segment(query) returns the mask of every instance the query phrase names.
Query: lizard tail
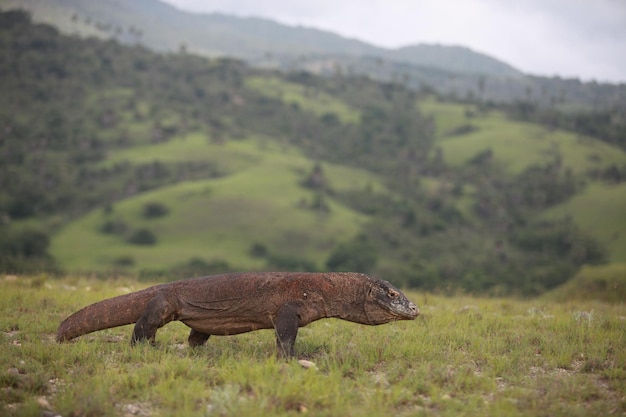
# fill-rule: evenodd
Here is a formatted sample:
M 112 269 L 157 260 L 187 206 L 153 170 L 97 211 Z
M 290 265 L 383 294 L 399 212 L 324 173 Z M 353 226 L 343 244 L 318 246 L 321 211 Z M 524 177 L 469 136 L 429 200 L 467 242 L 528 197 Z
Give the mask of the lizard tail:
M 144 312 L 147 304 L 155 295 L 160 286 L 154 286 L 146 289 L 104 300 L 85 307 L 66 318 L 58 327 L 56 338 L 56 342 L 63 342 L 96 331 L 134 323 L 139 319 Z

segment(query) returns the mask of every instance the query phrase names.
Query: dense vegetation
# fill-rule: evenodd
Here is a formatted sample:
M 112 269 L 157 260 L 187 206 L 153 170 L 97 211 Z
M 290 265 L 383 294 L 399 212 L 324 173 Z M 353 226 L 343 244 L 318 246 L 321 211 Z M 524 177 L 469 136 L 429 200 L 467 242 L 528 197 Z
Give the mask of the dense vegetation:
M 501 163 L 491 148 L 477 148 L 465 163 L 451 163 L 445 141 L 474 134 L 479 125 L 502 117 L 479 101 L 463 104 L 466 114 L 461 125 L 444 132 L 435 117 L 420 110 L 433 97 L 392 82 L 382 83 L 363 77 L 339 74 L 323 78 L 302 71 L 284 74 L 253 69 L 230 59 L 208 60 L 183 52 L 165 55 L 108 41 L 61 36 L 49 26 L 33 25 L 23 12 L 0 13 L 0 162 L 0 270 L 18 272 L 65 268 L 51 257 L 48 242 L 85 213 L 105 213 L 93 232 L 124 245 L 125 252 L 111 261 L 109 269 L 137 271 L 135 252 L 144 254 L 163 243 L 155 227 L 175 215 L 172 209 L 179 202 L 133 200 L 146 192 L 193 181 L 235 178 L 240 166 L 257 166 L 261 157 L 270 158 L 273 147 L 299 149 L 311 171 L 299 173 L 298 186 L 311 196 L 287 210 L 306 210 L 322 217 L 337 214 L 359 220 L 360 230 L 348 236 L 335 236 L 318 249 L 326 259 L 319 263 L 297 246 L 305 237 L 278 242 L 269 235 L 247 235 L 246 255 L 256 267 L 290 269 L 354 269 L 381 274 L 398 284 L 423 288 L 498 293 L 536 294 L 559 285 L 574 275 L 581 265 L 607 262 L 607 251 L 569 219 L 545 219 L 542 211 L 566 201 L 582 189 L 586 180 L 604 181 L 612 165 L 600 157 L 594 162 L 601 174 L 570 169 L 571 163 L 558 148 L 548 151 L 549 158 L 514 171 Z M 172 277 L 245 268 L 247 264 L 192 257 L 158 270 L 143 270 L 144 276 L 167 275 Z M 170 156 L 199 138 L 215 147 L 216 156 L 239 149 L 248 156 L 228 164 L 217 156 L 202 158 Z M 326 172 L 344 165 L 368 178 L 365 185 L 338 186 L 342 176 L 331 176 Z M 121 203 L 132 200 L 141 212 L 136 224 L 118 216 Z M 142 158 L 137 155 L 164 151 L 170 143 L 169 158 Z M 268 201 L 279 199 L 277 190 L 261 197 Z M 135 152 L 133 163 L 115 156 Z M 250 136 L 263 138 L 252 152 Z M 219 196 L 217 185 L 205 193 Z M 279 185 L 283 171 L 270 180 Z M 277 164 L 288 160 L 275 154 Z

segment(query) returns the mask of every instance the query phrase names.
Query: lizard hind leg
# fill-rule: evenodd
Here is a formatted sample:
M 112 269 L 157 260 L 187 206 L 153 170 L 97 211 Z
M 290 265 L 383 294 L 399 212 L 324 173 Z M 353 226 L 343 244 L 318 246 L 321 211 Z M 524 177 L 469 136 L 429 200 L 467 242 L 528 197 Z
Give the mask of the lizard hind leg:
M 144 312 L 135 325 L 131 341 L 134 346 L 138 342 L 147 341 L 154 345 L 157 330 L 174 319 L 178 309 L 176 303 L 169 299 L 163 294 L 159 294 L 149 301 Z
M 193 328 L 190 332 L 188 339 L 188 343 L 190 347 L 200 346 L 204 344 L 208 339 L 211 335 L 197 331 Z
M 276 336 L 276 342 L 277 350 L 279 355 L 288 358 L 295 356 L 294 346 L 299 326 L 299 317 L 298 313 L 299 305 L 291 303 L 286 303 L 279 311 L 274 324 Z

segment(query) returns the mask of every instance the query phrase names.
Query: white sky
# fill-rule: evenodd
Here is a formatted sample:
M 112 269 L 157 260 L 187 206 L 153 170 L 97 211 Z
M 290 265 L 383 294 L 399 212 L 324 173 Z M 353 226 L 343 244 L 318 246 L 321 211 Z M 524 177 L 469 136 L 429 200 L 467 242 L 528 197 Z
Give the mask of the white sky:
M 381 46 L 390 48 L 420 43 L 435 43 L 466 46 L 501 60 L 528 74 L 548 76 L 575 77 L 583 79 L 626 83 L 626 0 L 162 0 L 184 10 L 196 12 L 219 12 L 241 16 L 265 17 L 290 25 L 299 25 L 326 30 Z

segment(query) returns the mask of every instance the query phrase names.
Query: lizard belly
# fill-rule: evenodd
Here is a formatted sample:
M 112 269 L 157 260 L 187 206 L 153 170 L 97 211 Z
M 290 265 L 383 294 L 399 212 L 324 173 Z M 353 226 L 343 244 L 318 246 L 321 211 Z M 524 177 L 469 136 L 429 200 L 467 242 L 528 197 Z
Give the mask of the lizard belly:
M 180 319 L 184 324 L 195 330 L 206 334 L 215 335 L 231 335 L 243 333 L 261 329 L 269 329 L 274 327 L 269 320 L 266 322 L 258 320 L 246 320 L 239 318 L 191 318 L 189 319 Z
M 260 312 L 238 303 L 234 303 L 226 305 L 219 303 L 222 305 L 193 305 L 189 304 L 180 310 L 177 319 L 194 330 L 207 334 L 214 335 L 231 335 L 248 332 L 260 329 L 268 329 L 273 328 L 272 314 L 268 312 Z

